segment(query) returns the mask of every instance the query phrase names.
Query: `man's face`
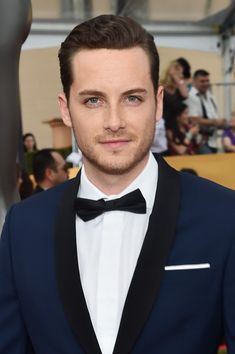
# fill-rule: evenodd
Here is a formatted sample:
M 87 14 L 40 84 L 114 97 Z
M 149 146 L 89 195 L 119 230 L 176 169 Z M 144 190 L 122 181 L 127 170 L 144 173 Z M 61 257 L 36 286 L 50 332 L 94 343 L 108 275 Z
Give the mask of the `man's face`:
M 55 186 L 67 180 L 68 178 L 68 169 L 65 161 L 63 157 L 58 153 L 54 151 L 51 153 L 56 165 L 56 166 L 55 170 L 52 171 L 51 176 L 53 183 L 54 187 Z
M 78 146 L 83 154 L 84 166 L 89 173 L 94 175 L 98 170 L 110 175 L 118 175 L 127 173 L 138 166 L 140 168 L 145 165 L 153 138 L 156 120 L 161 118 L 162 96 L 162 89 L 160 87 L 156 96 L 150 76 L 150 64 L 147 56 L 143 49 L 136 47 L 135 48 L 119 50 L 105 49 L 82 50 L 75 54 L 72 62 L 74 79 L 70 91 L 69 104 L 63 94 L 59 96 L 59 102 L 63 119 L 66 125 L 73 127 Z
M 202 94 L 205 94 L 209 88 L 210 86 L 210 80 L 209 76 L 199 76 L 201 75 L 197 76 L 194 80 L 194 85 L 198 91 Z

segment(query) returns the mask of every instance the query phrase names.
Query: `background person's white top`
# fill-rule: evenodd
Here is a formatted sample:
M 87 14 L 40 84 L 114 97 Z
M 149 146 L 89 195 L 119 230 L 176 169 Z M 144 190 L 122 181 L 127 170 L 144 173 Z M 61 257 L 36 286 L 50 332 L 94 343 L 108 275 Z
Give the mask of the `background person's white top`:
M 164 152 L 168 150 L 168 144 L 166 135 L 166 131 L 164 118 L 161 118 L 157 123 L 156 121 L 155 129 L 155 133 L 151 148 L 151 151 L 154 153 L 160 153 Z
M 189 117 L 203 117 L 203 112 L 201 100 L 202 100 L 204 106 L 207 114 L 207 118 L 210 119 L 218 118 L 218 113 L 215 105 L 216 103 L 215 99 L 210 90 L 207 90 L 206 94 L 204 95 L 200 94 L 198 90 L 194 87 L 193 86 L 189 92 L 189 96 L 187 100 L 186 101 L 187 106 L 188 104 L 189 113 Z M 217 148 L 217 134 L 215 129 L 215 133 L 213 135 L 209 137 L 208 144 L 210 146 L 213 148 Z
M 147 214 L 136 214 L 128 212 L 118 211 L 113 211 L 107 212 L 96 218 L 87 222 L 82 221 L 80 218 L 76 217 L 76 237 L 79 268 L 82 286 L 91 319 L 101 350 L 103 354 L 111 354 L 115 344 L 124 305 L 127 294 L 137 261 L 147 229 L 154 202 L 157 185 L 158 175 L 158 166 L 156 161 L 151 153 L 148 162 L 141 174 L 121 193 L 118 195 L 107 196 L 95 187 L 87 178 L 83 166 L 81 173 L 81 181 L 78 196 L 81 197 L 95 200 L 103 198 L 109 200 L 114 199 L 130 192 L 138 188 L 140 189 L 146 201 L 147 209 Z

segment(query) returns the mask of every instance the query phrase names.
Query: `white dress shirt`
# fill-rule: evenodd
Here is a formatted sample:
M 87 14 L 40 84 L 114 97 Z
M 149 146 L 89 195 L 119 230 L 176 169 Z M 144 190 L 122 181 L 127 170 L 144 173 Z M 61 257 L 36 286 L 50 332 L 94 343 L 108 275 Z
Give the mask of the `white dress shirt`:
M 90 316 L 94 330 L 103 354 L 111 354 L 113 351 L 117 335 L 125 301 L 147 229 L 155 198 L 155 192 L 157 187 L 158 173 L 158 166 L 156 160 L 150 152 L 148 161 L 144 169 L 141 173 L 127 188 L 117 195 L 108 196 L 96 188 L 88 179 L 83 167 L 81 173 L 81 181 L 78 193 L 79 197 L 97 200 L 103 198 L 110 200 L 120 197 L 138 188 L 140 189 L 146 201 L 147 210 L 147 214 L 138 214 L 122 211 L 109 211 L 96 218 L 89 221 L 85 222 L 78 217 L 76 219 L 76 237 L 79 269 L 82 286 Z

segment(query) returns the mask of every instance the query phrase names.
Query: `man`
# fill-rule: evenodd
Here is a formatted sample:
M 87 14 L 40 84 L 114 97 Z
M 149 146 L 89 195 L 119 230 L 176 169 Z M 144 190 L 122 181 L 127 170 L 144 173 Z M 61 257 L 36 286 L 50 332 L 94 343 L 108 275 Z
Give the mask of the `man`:
M 158 87 L 159 60 L 153 37 L 134 21 L 125 17 L 102 15 L 77 26 L 62 44 L 59 54 L 63 92 L 58 97 L 63 121 L 73 128 L 79 147 L 83 154 L 83 167 L 76 178 L 13 207 L 8 213 L 1 241 L 0 286 L 0 354 L 28 354 L 27 345 L 31 345 L 37 354 L 128 354 L 175 354 L 214 354 L 224 332 L 230 353 L 235 353 L 235 223 L 234 219 L 235 199 L 234 192 L 189 174 L 177 172 L 166 164 L 159 155 L 156 160 L 150 152 L 155 124 L 162 115 L 162 87 Z
M 61 154 L 56 151 L 52 149 L 42 149 L 37 152 L 33 157 L 33 173 L 35 180 L 37 184 L 35 189 L 34 194 L 38 193 L 53 187 L 67 180 L 68 178 L 68 170 L 67 165 L 64 159 Z
M 187 100 L 187 104 L 189 108 L 189 116 L 191 120 L 195 123 L 200 125 L 202 137 L 202 145 L 199 152 L 203 154 L 210 153 L 216 153 L 218 149 L 217 129 L 224 127 L 225 123 L 225 119 L 218 117 L 217 107 L 215 101 L 215 99 L 210 90 L 210 80 L 209 73 L 205 70 L 201 69 L 196 71 L 193 76 L 193 86 L 189 93 L 189 97 Z

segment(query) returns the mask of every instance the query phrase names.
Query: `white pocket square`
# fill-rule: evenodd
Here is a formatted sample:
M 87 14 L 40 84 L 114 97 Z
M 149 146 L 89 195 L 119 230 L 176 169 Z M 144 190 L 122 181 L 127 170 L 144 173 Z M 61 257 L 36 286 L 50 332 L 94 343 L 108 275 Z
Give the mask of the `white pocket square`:
M 210 268 L 210 264 L 208 263 L 200 263 L 198 264 L 190 264 L 174 265 L 166 266 L 163 268 L 167 271 L 174 270 L 186 270 L 199 269 L 203 269 Z

